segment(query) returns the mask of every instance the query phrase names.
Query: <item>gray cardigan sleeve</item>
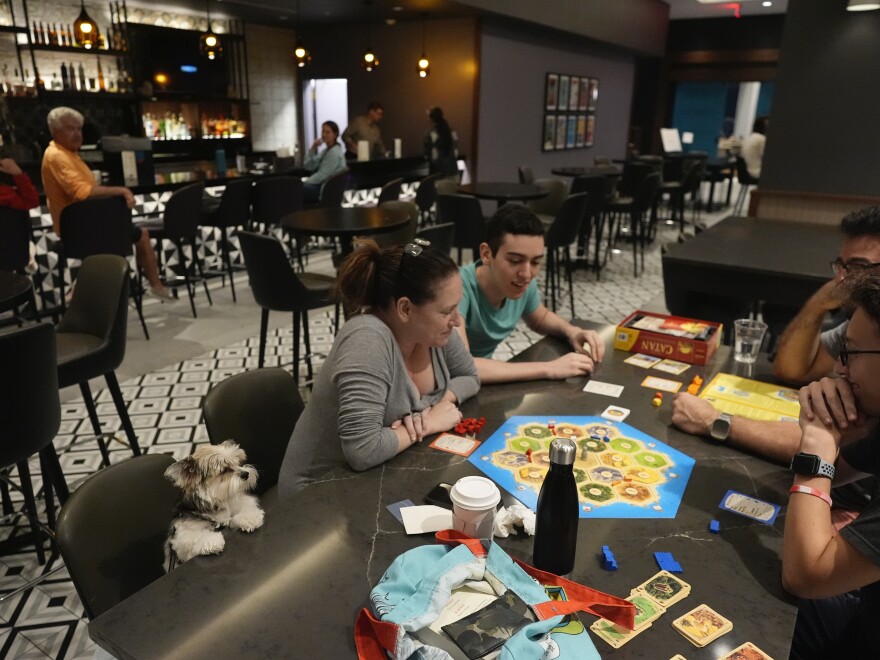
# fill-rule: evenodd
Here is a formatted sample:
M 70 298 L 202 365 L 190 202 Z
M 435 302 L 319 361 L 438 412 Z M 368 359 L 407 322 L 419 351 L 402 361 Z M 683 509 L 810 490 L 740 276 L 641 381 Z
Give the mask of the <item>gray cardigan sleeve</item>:
M 459 404 L 476 394 L 480 387 L 479 377 L 473 358 L 466 349 L 457 331 L 453 330 L 449 341 L 444 349 L 444 356 L 450 377 L 448 388 L 454 393 Z
M 388 343 L 388 339 L 374 328 L 364 327 L 341 338 L 336 355 L 336 372 L 333 376 L 339 397 L 338 432 L 344 457 L 353 470 L 362 471 L 385 462 L 397 454 L 398 440 L 396 433 L 384 424 L 388 399 L 394 385 L 394 362 L 392 346 Z M 328 426 L 333 420 L 327 420 Z

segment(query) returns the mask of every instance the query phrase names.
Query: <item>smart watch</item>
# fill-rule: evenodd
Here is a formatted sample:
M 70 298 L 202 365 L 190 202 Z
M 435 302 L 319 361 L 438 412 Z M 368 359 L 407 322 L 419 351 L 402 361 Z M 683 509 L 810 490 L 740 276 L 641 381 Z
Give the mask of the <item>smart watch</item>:
M 732 415 L 722 412 L 713 422 L 710 428 L 710 436 L 714 439 L 720 442 L 725 442 L 728 438 L 730 430 Z
M 800 452 L 793 457 L 791 462 L 790 469 L 793 473 L 803 476 L 822 476 L 833 480 L 835 472 L 835 467 L 831 464 L 825 461 L 817 455 Z

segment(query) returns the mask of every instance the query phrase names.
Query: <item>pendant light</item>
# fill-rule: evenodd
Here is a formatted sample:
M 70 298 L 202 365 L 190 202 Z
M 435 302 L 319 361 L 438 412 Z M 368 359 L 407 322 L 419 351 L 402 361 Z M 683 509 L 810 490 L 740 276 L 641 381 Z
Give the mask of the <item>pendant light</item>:
M 213 32 L 210 14 L 209 0 L 206 0 L 207 26 L 207 32 L 200 34 L 199 48 L 201 54 L 210 60 L 214 60 L 222 57 L 223 51 L 222 43 L 218 35 Z
M 75 39 L 84 49 L 90 49 L 97 46 L 99 37 L 97 25 L 87 13 L 84 4 L 84 0 L 81 0 L 81 11 L 74 24 Z
M 855 11 L 868 11 L 880 9 L 880 2 L 876 2 L 867 0 L 848 0 L 847 11 L 857 12 Z
M 425 14 L 423 14 L 423 28 L 422 49 L 422 53 L 417 63 L 417 73 L 420 78 L 426 78 L 430 73 L 430 63 L 426 56 L 425 44 L 426 26 Z
M 371 47 L 369 45 L 364 53 L 361 64 L 365 71 L 370 72 L 379 67 L 379 61 L 377 56 Z M 365 4 L 368 9 L 368 43 L 372 43 L 372 23 L 371 0 L 365 0 Z
M 297 0 L 296 8 L 297 14 L 297 25 L 296 27 L 297 39 L 293 53 L 295 62 L 298 68 L 302 68 L 307 64 L 311 62 L 311 55 L 300 37 L 300 27 L 301 23 L 300 4 L 299 0 Z

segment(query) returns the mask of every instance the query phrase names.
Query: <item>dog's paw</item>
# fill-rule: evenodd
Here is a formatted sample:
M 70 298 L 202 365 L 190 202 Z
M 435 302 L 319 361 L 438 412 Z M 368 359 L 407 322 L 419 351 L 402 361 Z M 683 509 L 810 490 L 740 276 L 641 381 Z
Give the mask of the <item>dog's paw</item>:
M 230 526 L 243 532 L 250 533 L 261 527 L 264 521 L 264 513 L 261 509 L 257 508 L 250 511 L 240 513 L 231 520 Z
M 221 553 L 225 546 L 225 540 L 223 536 L 220 532 L 212 532 L 206 535 L 194 548 L 194 555 L 216 555 Z

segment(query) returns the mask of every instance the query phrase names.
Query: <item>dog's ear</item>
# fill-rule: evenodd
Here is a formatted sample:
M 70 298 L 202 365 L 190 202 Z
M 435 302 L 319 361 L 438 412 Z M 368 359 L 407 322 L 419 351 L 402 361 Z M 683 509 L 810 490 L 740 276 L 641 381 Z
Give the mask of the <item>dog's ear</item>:
M 185 488 L 187 483 L 197 476 L 198 472 L 197 463 L 193 456 L 188 456 L 176 462 L 167 468 L 164 474 L 167 479 L 180 488 Z
M 231 454 L 240 465 L 245 463 L 247 458 L 245 452 L 234 440 L 230 439 L 221 443 L 221 446 Z

